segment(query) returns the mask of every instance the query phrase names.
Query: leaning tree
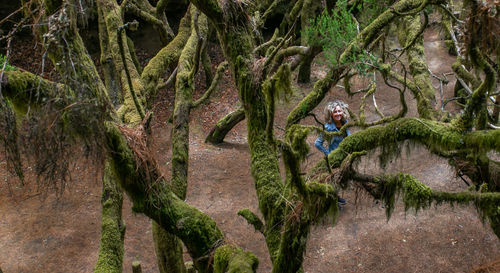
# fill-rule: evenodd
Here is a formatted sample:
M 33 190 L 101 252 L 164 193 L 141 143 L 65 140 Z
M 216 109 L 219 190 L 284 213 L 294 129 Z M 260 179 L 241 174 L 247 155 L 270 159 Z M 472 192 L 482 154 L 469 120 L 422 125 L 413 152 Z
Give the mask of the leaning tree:
M 496 235 L 500 236 L 500 166 L 493 156 L 500 151 L 498 72 L 499 56 L 499 8 L 497 2 L 467 0 L 457 6 L 445 0 L 357 1 L 322 1 L 300 0 L 288 1 L 193 0 L 189 3 L 177 2 L 176 8 L 185 14 L 173 29 L 166 16 L 173 5 L 167 1 L 123 0 L 74 1 L 22 0 L 21 19 L 2 39 L 5 47 L 0 89 L 2 139 L 11 169 L 23 181 L 23 169 L 18 140 L 25 137 L 30 156 L 37 162 L 36 171 L 40 181 L 60 191 L 68 174 L 68 159 L 74 146 L 83 144 L 102 168 L 102 233 L 96 272 L 121 272 L 125 229 L 121 219 L 122 190 L 132 199 L 134 212 L 145 214 L 153 220 L 154 241 L 161 272 L 185 272 L 181 244 L 186 247 L 198 272 L 255 272 L 259 262 L 254 255 L 226 242 L 223 234 L 211 218 L 185 202 L 189 153 L 189 112 L 209 98 L 224 70 L 228 65 L 242 106 L 219 121 L 207 138 L 208 142 L 221 142 L 231 127 L 246 118 L 251 159 L 250 167 L 257 195 L 261 218 L 246 208 L 238 213 L 264 235 L 274 272 L 302 272 L 303 256 L 311 227 L 327 215 L 337 212 L 337 191 L 350 185 L 357 185 L 385 203 L 388 217 L 394 207 L 395 197 L 401 195 L 406 209 L 420 210 L 433 204 L 450 203 L 472 204 L 491 226 Z M 406 173 L 367 175 L 352 166 L 368 152 L 380 148 L 385 159 L 398 155 L 398 145 L 405 141 L 420 143 L 433 153 L 447 159 L 473 186 L 467 191 L 455 193 L 435 191 Z M 341 129 L 340 135 L 349 127 L 361 128 L 342 142 L 339 147 L 305 174 L 301 172 L 301 164 L 309 151 L 306 139 L 311 132 L 322 132 L 322 126 L 304 125 L 301 121 L 312 114 L 330 89 L 342 80 L 347 94 L 362 93 L 359 111 L 351 113 L 353 119 Z M 431 73 L 425 60 L 423 37 L 430 11 L 439 15 L 450 49 L 458 57 L 452 67 L 457 79 L 454 98 L 437 100 L 431 77 L 447 80 Z M 160 88 L 174 87 L 175 99 L 172 117 L 172 148 L 171 177 L 163 177 L 150 150 L 152 106 Z M 8 65 L 11 40 L 27 21 L 44 47 L 44 58 L 52 62 L 58 75 L 49 79 L 40 71 L 34 74 Z M 299 81 L 308 82 L 311 62 L 320 52 L 329 61 L 328 71 L 288 115 L 283 138 L 274 133 L 275 101 L 293 94 L 292 75 L 297 69 Z M 164 47 L 142 68 L 137 60 L 130 32 L 142 27 L 124 18 L 136 18 L 154 27 Z M 376 108 L 380 118 L 370 121 L 365 114 L 367 101 L 382 83 L 399 91 L 401 111 L 388 117 Z M 97 18 L 100 52 L 100 62 L 94 64 L 86 49 L 79 30 L 87 28 L 91 17 Z M 206 49 L 210 34 L 213 30 L 226 62 L 220 63 L 213 77 Z M 200 100 L 193 100 L 194 77 L 202 66 L 210 86 Z M 364 89 L 352 91 L 350 87 L 357 76 L 377 77 Z M 406 91 L 415 99 L 419 116 L 407 118 Z M 457 114 L 445 112 L 444 105 L 453 101 L 464 110 Z M 280 175 L 279 156 L 283 158 L 285 176 Z M 329 138 L 335 134 L 323 132 Z

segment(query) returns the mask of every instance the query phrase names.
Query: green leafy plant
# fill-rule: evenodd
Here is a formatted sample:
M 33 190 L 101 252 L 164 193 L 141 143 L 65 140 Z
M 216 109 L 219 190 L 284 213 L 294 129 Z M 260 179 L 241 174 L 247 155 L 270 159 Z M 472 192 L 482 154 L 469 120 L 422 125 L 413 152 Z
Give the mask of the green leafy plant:
M 329 12 L 325 10 L 316 18 L 310 21 L 310 23 L 301 35 L 305 35 L 307 41 L 310 46 L 321 46 L 329 65 L 334 66 L 339 65 L 339 58 L 342 53 L 350 42 L 355 38 L 358 32 L 358 25 L 351 12 L 362 8 L 361 4 L 353 7 L 348 7 L 346 0 L 337 1 L 337 7 Z M 376 65 L 376 58 L 364 51 L 360 50 L 354 50 L 355 53 L 340 64 L 343 65 L 349 65 L 363 74 L 371 67 Z
M 8 61 L 4 55 L 2 54 L 0 54 L 0 69 L 4 67 L 5 64 L 5 71 L 9 71 L 16 70 L 16 68 L 14 66 L 10 65 Z

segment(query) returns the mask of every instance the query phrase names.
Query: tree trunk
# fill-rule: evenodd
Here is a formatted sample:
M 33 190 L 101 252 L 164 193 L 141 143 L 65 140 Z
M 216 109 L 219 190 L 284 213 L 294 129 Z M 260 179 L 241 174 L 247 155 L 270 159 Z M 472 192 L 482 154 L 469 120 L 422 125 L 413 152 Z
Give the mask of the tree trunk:
M 407 55 L 411 74 L 415 83 L 418 88 L 418 92 L 413 92 L 417 102 L 417 109 L 420 116 L 429 119 L 437 118 L 437 113 L 433 110 L 436 103 L 435 92 L 431 82 L 430 75 L 425 55 L 423 39 L 423 34 L 419 32 L 421 25 L 420 15 L 416 13 L 416 15 L 404 17 L 399 25 L 398 36 L 399 41 L 402 47 L 408 47 L 405 54 Z
M 194 83 L 193 79 L 199 64 L 200 50 L 202 40 L 207 38 L 208 28 L 208 23 L 206 18 L 203 14 L 197 15 L 198 11 L 193 7 L 187 12 L 191 12 L 191 34 L 186 43 L 180 55 L 176 83 L 176 88 L 174 110 L 173 114 L 172 143 L 172 171 L 171 180 L 172 190 L 180 199 L 185 199 L 187 186 L 189 157 L 189 118 L 194 88 Z M 182 257 L 182 247 L 180 241 L 173 235 L 165 231 L 160 227 L 153 223 L 153 231 L 160 272 L 164 273 L 169 272 L 182 273 L 186 271 Z
M 152 221 L 152 231 L 155 251 L 157 258 L 158 268 L 160 273 L 185 273 L 186 269 L 182 257 L 183 252 L 182 245 L 181 241 L 177 237 L 166 231 L 159 225 L 154 221 Z
M 96 273 L 122 273 L 123 253 L 124 253 L 123 244 L 125 232 L 125 226 L 122 220 L 122 208 L 123 196 L 121 190 L 118 185 L 118 176 L 112 159 L 106 160 L 103 181 L 103 187 L 101 201 L 102 208 L 101 239 L 98 259 L 94 271 Z

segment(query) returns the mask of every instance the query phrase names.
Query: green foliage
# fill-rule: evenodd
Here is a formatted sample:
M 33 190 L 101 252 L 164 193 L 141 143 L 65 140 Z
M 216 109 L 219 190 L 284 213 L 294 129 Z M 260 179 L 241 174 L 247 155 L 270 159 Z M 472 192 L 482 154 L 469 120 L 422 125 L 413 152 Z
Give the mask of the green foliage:
M 356 52 L 350 55 L 348 59 L 339 64 L 339 59 L 342 53 L 350 42 L 354 40 L 358 33 L 358 24 L 352 13 L 356 9 L 361 10 L 364 5 L 359 5 L 352 7 L 348 7 L 346 0 L 337 1 L 337 8 L 329 12 L 325 9 L 316 19 L 312 19 L 309 26 L 306 26 L 302 35 L 304 35 L 308 44 L 312 46 L 318 46 L 322 48 L 329 65 L 333 66 L 342 65 L 348 65 L 352 66 L 361 73 L 365 74 L 368 69 L 376 64 L 377 58 L 362 50 L 355 50 Z
M 5 64 L 5 71 L 13 71 L 17 69 L 14 66 L 10 65 L 8 61 L 4 55 L 2 54 L 0 54 L 0 67 L 2 67 L 3 68 Z
M 307 42 L 312 46 L 321 46 L 329 62 L 333 65 L 337 65 L 338 58 L 349 42 L 353 40 L 357 34 L 356 24 L 351 16 L 351 9 L 348 9 L 346 0 L 344 0 L 337 3 L 338 9 L 336 10 L 332 10 L 330 14 L 326 9 L 315 19 L 310 19 L 310 25 L 305 28 L 303 35 L 305 35 Z

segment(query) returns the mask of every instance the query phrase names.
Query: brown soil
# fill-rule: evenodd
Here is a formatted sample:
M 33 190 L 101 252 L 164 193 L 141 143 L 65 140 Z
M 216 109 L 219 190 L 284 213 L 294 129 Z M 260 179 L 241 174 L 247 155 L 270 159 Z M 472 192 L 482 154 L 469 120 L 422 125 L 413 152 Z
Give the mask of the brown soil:
M 341 212 L 336 225 L 326 222 L 313 228 L 305 257 L 304 268 L 306 272 L 469 272 L 481 265 L 490 263 L 500 256 L 500 243 L 487 224 L 483 225 L 474 208 L 441 206 L 414 214 L 405 212 L 400 204 L 390 220 L 386 220 L 384 208 L 365 195 L 347 190 L 341 193 L 348 203 Z M 83 162 L 77 162 L 72 175 L 72 181 L 63 195 L 58 199 L 51 194 L 42 199 L 32 183 L 22 188 L 13 176 L 7 173 L 5 160 L 1 154 L 0 180 L 0 266 L 4 273 L 25 272 L 92 272 L 97 259 L 100 231 L 100 184 L 95 174 Z M 258 212 L 255 190 L 249 169 L 249 154 L 246 139 L 246 125 L 243 121 L 229 134 L 222 145 L 216 146 L 204 144 L 204 137 L 212 125 L 229 111 L 237 108 L 237 96 L 227 72 L 224 81 L 217 94 L 219 98 L 194 111 L 191 116 L 189 183 L 187 202 L 211 216 L 223 231 L 228 241 L 256 254 L 260 258 L 259 272 L 270 272 L 271 266 L 263 237 L 235 213 L 245 207 Z M 444 160 L 430 154 L 422 146 L 411 147 L 411 154 L 393 160 L 386 172 L 402 171 L 411 173 L 433 188 L 445 190 L 464 190 L 467 186 L 454 176 L 453 171 Z M 131 263 L 136 260 L 141 261 L 143 272 L 158 272 L 153 249 L 150 220 L 144 216 L 131 213 L 130 202 L 126 199 L 123 211 L 126 225 L 124 272 L 131 272 Z M 166 91 L 157 105 L 154 126 L 155 153 L 162 170 L 169 177 L 170 125 L 166 123 L 173 95 Z M 426 33 L 427 56 L 431 70 L 436 74 L 448 72 L 453 58 L 448 56 L 437 36 L 437 29 Z M 377 102 L 385 114 L 395 113 L 399 109 L 397 91 L 382 88 L 377 94 Z M 324 101 L 339 98 L 346 100 L 354 110 L 359 104 L 359 95 L 348 99 L 340 88 L 333 88 Z M 369 173 L 381 172 L 375 153 L 358 164 L 358 168 Z M 279 135 L 286 112 L 294 105 L 280 104 L 278 114 L 276 130 Z M 304 169 L 309 168 L 322 158 L 318 150 L 312 149 Z M 323 65 L 314 64 L 314 78 L 320 78 L 326 69 Z M 409 115 L 415 115 L 415 106 L 408 94 Z M 445 97 L 451 97 L 453 84 L 445 86 Z M 26 59 L 26 51 L 12 58 Z M 311 90 L 312 84 L 300 86 L 305 90 Z M 375 112 L 371 108 L 367 116 L 374 118 Z M 312 146 L 315 136 L 310 136 L 308 140 Z M 447 110 L 455 110 L 451 104 Z M 435 88 L 440 84 L 434 80 Z M 30 166 L 25 165 L 29 173 Z

